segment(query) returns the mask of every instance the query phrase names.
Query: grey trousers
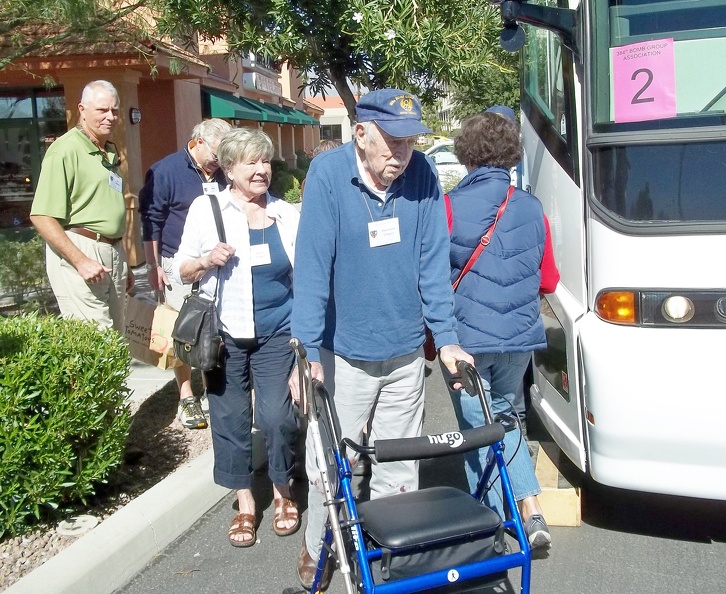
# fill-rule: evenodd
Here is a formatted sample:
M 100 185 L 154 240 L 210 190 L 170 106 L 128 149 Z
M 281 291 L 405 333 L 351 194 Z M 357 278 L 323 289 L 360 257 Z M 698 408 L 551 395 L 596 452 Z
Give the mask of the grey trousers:
M 334 398 L 342 435 L 360 443 L 363 436 L 364 427 L 371 421 L 369 440 L 371 444 L 377 439 L 412 437 L 421 435 L 423 425 L 425 364 L 423 356 L 423 348 L 419 348 L 416 352 L 386 361 L 372 362 L 347 359 L 324 349 L 320 351 L 325 377 L 325 387 Z M 317 465 L 313 440 L 309 428 L 306 443 L 306 467 L 309 484 L 307 523 L 305 535 L 306 546 L 312 558 L 317 559 L 328 511 L 324 504 L 324 492 L 320 472 Z M 370 483 L 371 499 L 418 489 L 418 461 L 373 463 Z M 348 451 L 351 464 L 355 463 L 354 453 Z

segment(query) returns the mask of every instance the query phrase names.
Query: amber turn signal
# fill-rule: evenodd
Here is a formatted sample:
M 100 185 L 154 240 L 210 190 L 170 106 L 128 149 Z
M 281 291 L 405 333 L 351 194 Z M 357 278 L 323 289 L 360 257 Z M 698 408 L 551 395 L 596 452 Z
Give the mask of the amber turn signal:
M 596 312 L 599 317 L 605 321 L 620 324 L 624 324 L 633 325 L 637 323 L 637 304 L 636 293 L 629 291 L 606 291 L 599 294 L 596 301 Z

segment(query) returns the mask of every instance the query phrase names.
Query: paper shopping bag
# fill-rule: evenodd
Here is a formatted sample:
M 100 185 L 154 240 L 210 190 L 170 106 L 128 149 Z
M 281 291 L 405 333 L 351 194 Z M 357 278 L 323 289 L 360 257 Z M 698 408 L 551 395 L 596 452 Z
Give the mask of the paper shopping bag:
M 171 333 L 177 316 L 177 312 L 161 304 L 157 304 L 137 297 L 129 296 L 126 303 L 125 336 L 127 340 L 131 357 L 164 370 L 176 367 L 181 363 L 173 355 L 173 342 L 171 338 Z

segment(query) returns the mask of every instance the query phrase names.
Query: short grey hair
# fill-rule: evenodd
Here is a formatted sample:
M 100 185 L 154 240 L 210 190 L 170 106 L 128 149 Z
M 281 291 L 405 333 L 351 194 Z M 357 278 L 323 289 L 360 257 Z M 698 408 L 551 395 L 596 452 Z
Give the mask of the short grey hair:
M 201 137 L 208 145 L 210 141 L 220 141 L 223 136 L 232 129 L 232 126 L 224 120 L 217 118 L 213 118 L 202 121 L 193 128 L 190 139 L 195 140 Z
M 236 164 L 245 161 L 255 161 L 259 159 L 272 159 L 274 152 L 274 146 L 272 141 L 266 133 L 258 129 L 250 128 L 234 128 L 225 134 L 220 142 L 217 150 L 218 162 L 221 169 L 226 173 Z
M 91 100 L 93 94 L 96 90 L 101 89 L 105 91 L 116 99 L 117 104 L 119 104 L 120 100 L 118 92 L 114 86 L 109 82 L 105 80 L 98 80 L 87 83 L 82 92 L 80 103 L 86 107 Z

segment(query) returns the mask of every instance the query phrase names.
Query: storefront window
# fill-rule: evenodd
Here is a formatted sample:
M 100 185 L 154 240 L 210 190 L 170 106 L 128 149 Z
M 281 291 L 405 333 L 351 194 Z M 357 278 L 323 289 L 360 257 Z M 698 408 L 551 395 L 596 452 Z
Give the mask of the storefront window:
M 0 91 L 0 228 L 29 226 L 29 212 L 43 157 L 47 149 L 53 141 L 67 130 L 65 115 L 65 102 L 62 90 L 29 89 Z

